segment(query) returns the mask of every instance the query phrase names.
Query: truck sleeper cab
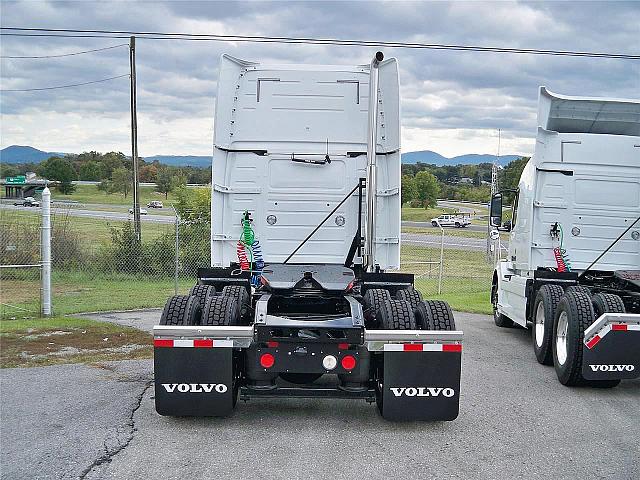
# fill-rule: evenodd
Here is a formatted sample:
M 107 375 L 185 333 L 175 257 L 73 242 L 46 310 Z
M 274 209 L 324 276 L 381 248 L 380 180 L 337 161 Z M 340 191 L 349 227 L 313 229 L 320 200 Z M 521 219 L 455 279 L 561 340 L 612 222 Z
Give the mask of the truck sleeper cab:
M 524 168 L 517 192 L 500 192 L 492 197 L 490 219 L 492 226 L 498 227 L 501 222 L 503 196 L 512 195 L 514 215 L 507 258 L 498 262 L 493 277 L 491 298 L 495 323 L 501 327 L 532 325 L 532 342 L 538 363 L 554 365 L 560 383 L 567 385 L 615 386 L 622 380 L 640 376 L 640 101 L 560 96 L 541 87 L 535 153 Z
M 458 416 L 463 332 L 456 330 L 451 308 L 443 301 L 426 300 L 414 287 L 413 275 L 388 272 L 400 266 L 400 117 L 397 61 L 377 53 L 369 66 L 265 65 L 222 55 L 215 118 L 212 196 L 211 265 L 198 271 L 198 281 L 188 295 L 171 296 L 154 331 L 155 404 L 159 414 L 223 416 L 231 414 L 238 398 L 246 401 L 256 397 L 324 397 L 358 399 L 376 403 L 383 417 L 390 420 L 453 420 Z

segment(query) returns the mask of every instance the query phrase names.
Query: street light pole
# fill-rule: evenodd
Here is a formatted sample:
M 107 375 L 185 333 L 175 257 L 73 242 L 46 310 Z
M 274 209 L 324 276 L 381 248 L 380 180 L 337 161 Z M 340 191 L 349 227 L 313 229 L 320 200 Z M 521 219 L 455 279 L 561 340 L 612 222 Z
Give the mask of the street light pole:
M 137 109 L 136 86 L 135 42 L 135 36 L 130 36 L 130 68 L 131 90 L 130 96 L 131 124 L 132 157 L 133 177 L 133 208 L 134 230 L 137 241 L 141 241 L 140 203 L 139 196 L 139 181 L 138 158 L 137 135 Z

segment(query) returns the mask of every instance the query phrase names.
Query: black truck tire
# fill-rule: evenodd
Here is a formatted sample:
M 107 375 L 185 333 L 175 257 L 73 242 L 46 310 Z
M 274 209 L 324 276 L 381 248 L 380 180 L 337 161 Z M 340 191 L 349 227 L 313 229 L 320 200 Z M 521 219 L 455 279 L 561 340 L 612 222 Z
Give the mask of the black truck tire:
M 591 298 L 595 316 L 596 319 L 604 313 L 626 313 L 625 306 L 620 296 L 614 294 L 602 293 L 597 293 Z
M 370 328 L 376 326 L 378 312 L 386 301 L 392 299 L 392 298 L 388 290 L 382 289 L 368 289 L 363 296 L 363 303 L 364 303 L 366 326 Z
M 425 330 L 456 330 L 454 317 L 450 307 L 447 302 L 436 300 L 427 300 L 421 302 L 413 308 L 418 328 Z
M 491 301 L 493 308 L 493 312 L 494 322 L 498 327 L 505 328 L 509 328 L 514 326 L 514 322 L 506 316 L 498 312 L 497 307 L 498 299 L 498 295 L 497 290 L 498 288 L 497 283 L 492 286 L 491 295 Z
M 532 314 L 532 341 L 535 355 L 538 362 L 544 365 L 553 365 L 552 341 L 553 333 L 553 327 L 557 306 L 564 292 L 561 286 L 553 284 L 542 285 L 535 298 Z
M 581 285 L 573 285 L 568 287 L 567 286 L 566 292 L 577 291 L 577 292 L 581 292 L 589 296 L 591 296 L 591 291 L 588 287 Z
M 407 301 L 397 300 L 390 299 L 385 301 L 378 312 L 377 318 L 382 329 L 391 330 L 416 330 L 416 322 L 412 307 Z
M 250 298 L 249 294 L 247 290 L 244 286 L 234 285 L 228 285 L 222 288 L 221 296 L 226 296 L 233 297 L 237 299 L 237 307 L 239 310 L 239 316 L 243 319 L 247 318 L 247 316 L 250 306 Z
M 414 308 L 423 300 L 421 292 L 416 289 L 412 286 L 402 289 L 398 290 L 396 294 L 396 299 L 405 301 L 409 302 L 412 306 Z
M 582 377 L 583 338 L 585 330 L 594 320 L 594 312 L 589 295 L 577 289 L 567 289 L 557 307 L 553 330 L 553 362 L 558 379 L 563 385 L 570 386 L 586 385 L 587 381 Z
M 166 303 L 160 319 L 160 325 L 175 325 L 185 326 L 200 325 L 202 312 L 199 301 L 196 297 L 187 295 L 176 295 L 169 298 Z
M 204 310 L 208 297 L 215 294 L 215 287 L 210 285 L 198 284 L 191 288 L 189 295 L 195 297 L 199 300 L 201 308 Z
M 236 297 L 232 296 L 217 295 L 208 297 L 202 317 L 202 325 L 213 326 L 230 326 L 239 325 L 240 321 L 240 312 L 238 306 L 238 301 Z

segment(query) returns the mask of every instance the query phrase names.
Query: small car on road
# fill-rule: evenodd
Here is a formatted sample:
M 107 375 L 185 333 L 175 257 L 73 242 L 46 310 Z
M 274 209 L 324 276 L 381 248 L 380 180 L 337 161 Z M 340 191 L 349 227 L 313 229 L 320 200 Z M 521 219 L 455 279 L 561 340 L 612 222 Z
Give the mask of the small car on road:
M 163 208 L 163 203 L 160 201 L 154 200 L 150 202 L 147 205 L 148 208 Z
M 38 207 L 40 206 L 40 202 L 34 199 L 34 197 L 25 197 L 24 199 L 20 200 L 14 202 L 14 206 L 34 207 Z
M 148 211 L 146 209 L 142 208 L 140 208 L 140 214 L 143 215 L 147 215 L 148 213 Z M 133 214 L 134 212 L 133 208 L 129 208 L 129 214 Z

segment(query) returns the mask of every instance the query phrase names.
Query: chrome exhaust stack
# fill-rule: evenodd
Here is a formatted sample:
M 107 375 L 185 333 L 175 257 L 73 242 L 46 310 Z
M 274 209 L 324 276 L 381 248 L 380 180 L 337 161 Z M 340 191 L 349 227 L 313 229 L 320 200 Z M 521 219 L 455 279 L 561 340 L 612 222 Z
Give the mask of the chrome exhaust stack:
M 376 172 L 377 117 L 378 107 L 378 71 L 379 64 L 384 58 L 383 52 L 377 51 L 370 65 L 369 90 L 368 121 L 367 144 L 367 165 L 366 188 L 366 196 L 367 212 L 365 224 L 365 234 L 364 263 L 365 271 L 373 271 L 375 267 L 375 243 L 376 227 L 375 223 L 376 209 L 376 193 L 377 189 Z

